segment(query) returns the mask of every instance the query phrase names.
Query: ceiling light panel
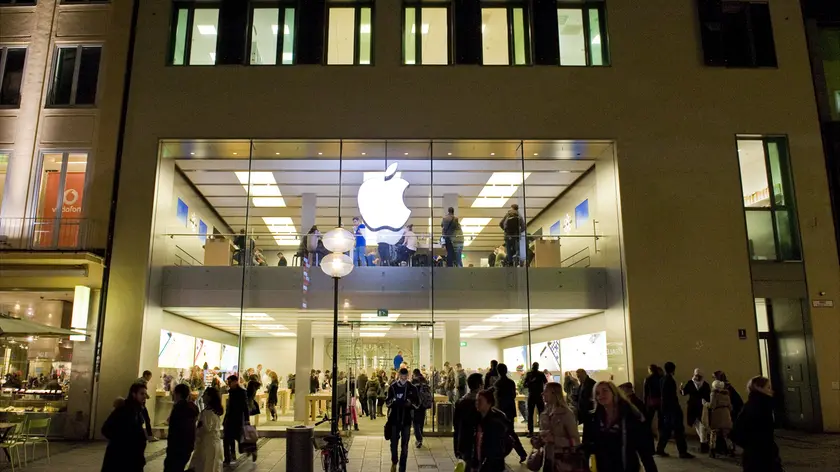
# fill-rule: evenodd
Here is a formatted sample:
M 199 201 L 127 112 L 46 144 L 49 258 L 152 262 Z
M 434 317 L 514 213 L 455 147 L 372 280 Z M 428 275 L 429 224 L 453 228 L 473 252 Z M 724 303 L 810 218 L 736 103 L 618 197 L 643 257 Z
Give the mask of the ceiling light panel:
M 287 332 L 270 332 L 269 334 L 276 337 L 296 337 L 296 333 L 285 331 Z
M 473 337 L 479 333 L 472 332 L 470 333 L 461 332 L 460 335 L 461 338 L 469 338 Z
M 287 329 L 284 325 L 278 324 L 257 324 L 253 326 L 255 327 L 262 330 L 274 331 L 287 330 Z
M 473 208 L 502 208 L 512 196 L 517 192 L 518 188 L 530 174 L 529 172 L 524 173 L 518 172 L 494 172 L 490 177 L 476 199 L 471 206 Z
M 484 322 L 497 322 L 506 323 L 519 321 L 525 318 L 527 316 L 523 314 L 498 314 L 484 320 Z
M 474 331 L 479 332 L 486 331 L 490 331 L 497 328 L 497 326 L 487 325 L 475 325 L 467 327 L 462 331 Z
M 201 35 L 216 35 L 217 33 L 216 27 L 213 25 L 204 25 L 200 24 L 196 26 L 198 30 Z
M 379 338 L 384 337 L 388 334 L 384 332 L 362 332 L 361 334 L 360 332 L 360 337 L 375 337 Z
M 254 197 L 252 200 L 254 207 L 264 207 L 279 208 L 286 207 L 285 200 L 281 197 Z
M 246 320 L 272 321 L 274 320 L 268 314 L 264 313 L 242 313 L 244 314 L 236 313 L 228 313 L 232 316 L 237 318 L 241 317 Z
M 237 171 L 235 173 L 240 183 L 247 186 L 250 182 L 251 185 L 267 185 L 276 184 L 276 181 L 272 172 L 243 172 Z

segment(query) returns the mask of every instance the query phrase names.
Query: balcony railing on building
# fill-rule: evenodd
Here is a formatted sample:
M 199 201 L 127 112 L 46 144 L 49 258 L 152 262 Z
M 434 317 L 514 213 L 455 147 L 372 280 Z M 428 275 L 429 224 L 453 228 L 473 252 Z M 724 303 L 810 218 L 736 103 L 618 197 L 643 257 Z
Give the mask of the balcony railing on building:
M 97 222 L 91 219 L 79 218 L 0 218 L 0 251 L 88 251 L 95 250 L 97 232 L 99 228 Z

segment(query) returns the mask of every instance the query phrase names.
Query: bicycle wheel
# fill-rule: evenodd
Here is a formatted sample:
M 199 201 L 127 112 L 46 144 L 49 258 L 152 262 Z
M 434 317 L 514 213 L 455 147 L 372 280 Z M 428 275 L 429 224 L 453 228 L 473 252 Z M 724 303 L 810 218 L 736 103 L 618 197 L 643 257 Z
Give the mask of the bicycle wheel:
M 343 457 L 341 444 L 335 446 L 331 452 L 332 457 L 331 461 L 332 469 L 328 472 L 346 472 L 346 461 Z
M 325 472 L 329 472 L 332 470 L 331 463 L 332 462 L 331 458 L 331 454 L 327 453 L 322 453 L 322 465 L 323 469 Z

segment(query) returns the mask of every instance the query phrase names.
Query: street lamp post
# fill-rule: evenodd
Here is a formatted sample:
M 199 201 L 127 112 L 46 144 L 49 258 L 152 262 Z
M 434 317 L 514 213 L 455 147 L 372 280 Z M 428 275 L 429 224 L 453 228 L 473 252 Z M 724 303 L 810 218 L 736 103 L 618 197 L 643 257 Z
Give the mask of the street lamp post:
M 332 397 L 331 401 L 332 407 L 331 434 L 335 435 L 339 434 L 337 413 L 338 413 L 337 397 L 338 373 L 338 322 L 339 318 L 338 311 L 338 280 L 353 271 L 353 260 L 345 253 L 353 249 L 355 245 L 355 238 L 348 230 L 341 228 L 335 228 L 325 234 L 322 240 L 325 247 L 332 252 L 321 260 L 321 270 L 333 279 L 334 310 L 333 327 L 332 386 Z

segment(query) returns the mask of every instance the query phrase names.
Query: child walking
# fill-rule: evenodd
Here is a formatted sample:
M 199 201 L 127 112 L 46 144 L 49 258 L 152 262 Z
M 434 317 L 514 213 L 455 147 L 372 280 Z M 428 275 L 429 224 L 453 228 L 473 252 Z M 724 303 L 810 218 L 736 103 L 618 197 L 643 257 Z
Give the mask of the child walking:
M 729 434 L 733 425 L 731 416 L 732 406 L 730 397 L 724 382 L 716 380 L 712 384 L 712 390 L 708 406 L 709 410 L 710 444 L 709 456 L 714 458 L 719 446 L 718 441 L 723 440 L 726 450 L 729 455 L 734 454 L 733 446 L 729 438 Z

